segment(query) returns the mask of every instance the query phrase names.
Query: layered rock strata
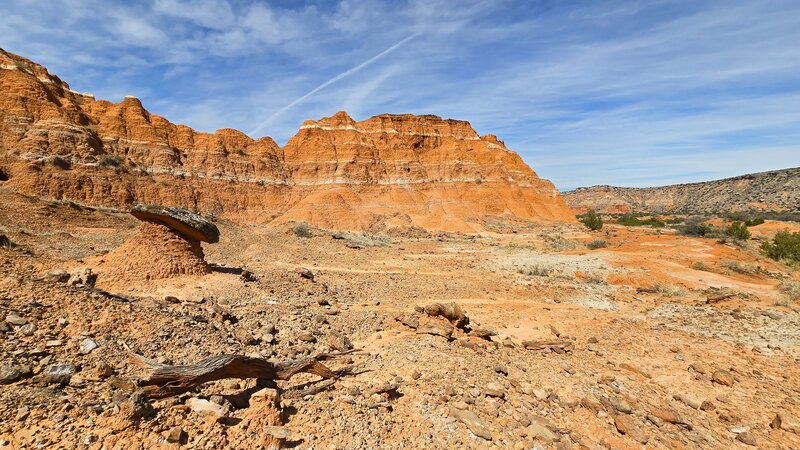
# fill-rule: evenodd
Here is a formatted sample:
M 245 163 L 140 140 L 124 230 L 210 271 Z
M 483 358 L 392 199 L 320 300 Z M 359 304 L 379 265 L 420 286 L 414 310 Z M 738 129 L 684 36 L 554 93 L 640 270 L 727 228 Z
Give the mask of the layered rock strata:
M 214 133 L 201 133 L 148 112 L 134 96 L 115 103 L 95 99 L 91 94 L 72 91 L 67 84 L 43 67 L 21 57 L 0 50 L 0 184 L 24 193 L 92 205 L 124 207 L 137 203 L 169 205 L 243 221 L 266 223 L 305 221 L 327 228 L 377 230 L 394 227 L 413 226 L 452 231 L 478 231 L 486 217 L 499 216 L 535 221 L 573 221 L 574 217 L 551 182 L 539 178 L 520 158 L 493 135 L 479 136 L 468 122 L 425 116 L 383 114 L 358 122 L 341 112 L 318 121 L 307 120 L 283 148 L 268 137 L 253 139 L 234 129 L 221 129 Z

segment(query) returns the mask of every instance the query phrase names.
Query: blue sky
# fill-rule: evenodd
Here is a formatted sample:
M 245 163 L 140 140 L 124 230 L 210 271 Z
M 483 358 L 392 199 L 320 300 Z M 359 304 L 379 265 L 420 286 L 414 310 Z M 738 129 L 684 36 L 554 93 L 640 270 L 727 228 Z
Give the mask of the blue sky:
M 473 0 L 381 1 L 377 0 L 296 2 L 238 0 L 58 1 L 4 0 L 0 5 L 0 47 L 40 62 L 75 88 L 115 102 L 130 94 L 138 96 L 148 110 L 205 132 L 231 126 L 256 137 L 268 134 L 282 145 L 307 117 L 317 119 L 344 110 L 359 121 L 380 113 L 432 114 L 470 121 L 479 134 L 495 133 L 542 176 L 551 179 L 559 189 L 598 184 L 643 186 L 713 179 L 750 172 L 800 166 L 800 1 L 477 1 Z

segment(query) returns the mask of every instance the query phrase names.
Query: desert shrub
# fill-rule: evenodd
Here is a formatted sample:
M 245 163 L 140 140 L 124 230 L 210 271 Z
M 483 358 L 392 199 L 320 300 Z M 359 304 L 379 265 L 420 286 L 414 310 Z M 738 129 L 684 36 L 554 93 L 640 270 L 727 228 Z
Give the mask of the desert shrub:
M 729 260 L 727 261 L 723 261 L 721 264 L 722 267 L 736 273 L 745 274 L 751 274 L 756 272 L 757 270 L 748 264 L 742 263 L 738 261 Z
M 659 282 L 654 285 L 655 291 L 660 294 L 668 297 L 681 296 L 685 295 L 685 291 L 680 287 L 675 285 L 664 283 Z
M 684 224 L 679 229 L 680 233 L 686 236 L 703 237 L 710 237 L 714 233 L 714 229 L 704 221 L 704 219 L 700 217 L 693 217 L 686 220 Z
M 695 270 L 706 271 L 710 271 L 710 269 L 704 262 L 700 261 L 697 261 L 692 264 L 691 268 Z
M 603 224 L 602 220 L 595 210 L 590 210 L 582 216 L 579 216 L 581 222 L 588 228 L 595 231 L 602 229 Z
M 549 277 L 554 271 L 550 268 L 545 267 L 536 265 L 534 266 L 529 266 L 523 267 L 518 269 L 518 273 L 529 276 Z
M 795 302 L 800 300 L 800 282 L 793 280 L 783 280 L 779 285 L 779 289 L 782 294 L 791 302 Z
M 50 163 L 54 166 L 60 169 L 65 170 L 69 170 L 71 167 L 71 162 L 68 160 L 59 156 L 54 156 L 50 159 Z
M 631 215 L 624 215 L 617 219 L 616 223 L 625 226 L 643 226 L 664 227 L 665 223 L 658 219 L 652 217 L 643 220 Z
M 756 226 L 765 223 L 764 219 L 759 217 L 759 218 L 748 219 L 744 221 L 744 225 L 748 227 Z
M 594 240 L 586 244 L 587 248 L 591 249 L 592 250 L 602 248 L 607 248 L 607 242 L 604 240 Z
M 761 248 L 764 254 L 773 260 L 782 261 L 792 265 L 800 265 L 800 232 L 791 233 L 787 231 L 781 231 L 776 234 L 771 241 L 767 241 L 763 242 Z
M 309 238 L 313 236 L 309 226 L 306 222 L 297 222 L 292 226 L 292 231 L 297 237 L 304 238 Z
M 603 285 L 608 284 L 607 280 L 603 277 L 595 274 L 590 274 L 585 279 L 586 283 L 593 284 L 599 284 Z
M 106 154 L 103 154 L 98 161 L 98 166 L 103 167 L 110 167 L 117 168 L 123 166 L 124 162 L 123 158 L 116 155 Z
M 678 217 L 672 217 L 668 219 L 667 218 L 666 223 L 669 224 L 673 225 L 682 223 L 686 220 L 684 218 Z
M 735 239 L 744 241 L 750 238 L 751 234 L 744 223 L 739 221 L 734 221 L 727 227 L 724 234 Z
M 391 242 L 390 238 L 386 236 L 381 236 L 369 234 L 361 232 L 336 232 L 331 236 L 335 239 L 344 239 L 347 247 L 357 249 L 371 247 L 380 247 L 389 245 Z
M 559 233 L 558 235 L 550 236 L 549 235 L 545 236 L 547 243 L 548 247 L 552 250 L 557 251 L 561 251 L 574 250 L 579 246 L 576 242 L 565 239 Z

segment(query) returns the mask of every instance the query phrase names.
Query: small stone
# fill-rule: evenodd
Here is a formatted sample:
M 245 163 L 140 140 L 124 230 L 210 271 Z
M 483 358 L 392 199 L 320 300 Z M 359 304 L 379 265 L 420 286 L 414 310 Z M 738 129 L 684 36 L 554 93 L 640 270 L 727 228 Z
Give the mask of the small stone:
M 546 442 L 559 441 L 561 436 L 553 432 L 547 427 L 547 422 L 540 418 L 534 418 L 531 424 L 526 429 L 529 437 L 534 439 L 538 439 Z
M 505 398 L 505 393 L 503 387 L 496 383 L 492 382 L 492 383 L 487 384 L 483 390 L 483 394 L 488 397 Z
M 7 313 L 5 320 L 8 323 L 15 326 L 21 326 L 26 324 L 27 320 L 16 313 Z
M 43 277 L 44 280 L 53 283 L 64 283 L 68 281 L 70 277 L 70 274 L 64 270 L 60 269 L 54 269 L 45 273 Z
M 784 412 L 779 412 L 772 421 L 770 425 L 773 428 L 780 429 L 797 434 L 800 434 L 800 421 L 797 417 L 789 415 Z
M 302 267 L 300 267 L 296 269 L 296 271 L 300 276 L 302 278 L 307 279 L 313 282 L 315 278 L 315 274 L 309 269 Z
M 183 429 L 179 426 L 175 426 L 166 432 L 165 439 L 166 437 L 167 442 L 174 443 L 180 443 L 184 439 L 185 433 Z
M 699 408 L 703 411 L 710 411 L 715 409 L 715 405 L 710 401 L 706 400 L 707 401 L 703 401 Z
M 87 354 L 98 348 L 98 345 L 94 340 L 90 339 L 84 339 L 81 343 L 79 349 L 80 353 L 85 354 Z
M 487 440 L 492 440 L 492 435 L 489 428 L 478 415 L 471 411 L 458 409 L 451 406 L 450 408 L 449 415 L 465 424 L 470 431 L 477 436 Z
M 419 371 L 415 370 L 414 370 L 411 375 L 411 378 L 415 380 L 417 380 L 421 377 L 421 373 Z
M 32 323 L 27 323 L 19 328 L 19 332 L 25 336 L 31 336 L 37 331 L 37 327 L 36 324 Z
M 501 364 L 497 364 L 494 368 L 495 372 L 503 375 L 508 376 L 509 373 L 507 368 L 506 366 Z
M 226 412 L 224 407 L 215 403 L 211 402 L 207 400 L 193 397 L 186 400 L 186 405 L 196 414 L 203 416 L 209 415 L 217 417 L 221 417 L 225 415 Z
M 437 318 L 429 318 L 424 321 L 420 321 L 419 325 L 416 330 L 416 334 L 428 334 L 450 338 L 454 330 L 453 325 L 445 319 Z
M 316 342 L 316 339 L 314 335 L 310 332 L 303 332 L 299 334 L 298 333 L 297 338 L 300 340 L 304 342 L 312 343 Z
M 713 373 L 711 378 L 713 382 L 726 386 L 731 386 L 734 384 L 734 380 L 733 376 L 729 371 L 723 370 L 718 370 Z
M 354 348 L 352 343 L 348 337 L 343 334 L 336 331 L 331 331 L 327 338 L 327 342 L 330 348 L 337 351 L 342 352 L 350 350 Z
M 652 415 L 661 420 L 670 423 L 679 425 L 684 427 L 688 429 L 688 430 L 692 430 L 692 425 L 681 416 L 678 412 L 673 410 L 669 408 L 661 408 L 653 407 L 651 410 Z
M 497 336 L 498 334 L 496 330 L 492 328 L 486 327 L 478 327 L 471 329 L 470 334 L 483 339 L 489 339 L 493 336 Z
M 75 373 L 74 367 L 68 364 L 57 364 L 46 367 L 42 374 L 42 378 L 44 382 L 49 384 L 54 383 L 65 385 L 69 384 L 70 379 Z
M 622 413 L 629 414 L 631 413 L 633 409 L 629 403 L 625 399 L 618 397 L 612 397 L 610 400 L 611 405 L 618 411 Z
M 695 409 L 701 409 L 702 403 L 704 402 L 687 394 L 675 394 L 673 398 Z
M 178 297 L 168 295 L 163 297 L 163 300 L 168 303 L 176 304 L 180 304 L 182 302 L 181 301 Z
M 21 370 L 16 366 L 11 365 L 7 364 L 0 364 L 0 385 L 8 384 L 12 383 L 21 378 L 23 374 Z
M 628 415 L 618 415 L 614 417 L 615 426 L 620 433 L 628 436 L 638 442 L 644 445 L 648 442 L 649 438 L 645 432 L 638 426 L 632 416 Z
M 25 406 L 23 406 L 19 408 L 18 407 L 17 412 L 15 419 L 17 421 L 23 421 L 27 418 L 28 418 L 30 411 L 29 407 Z
M 752 446 L 756 446 L 757 444 L 755 437 L 750 433 L 746 431 L 741 433 L 737 434 L 736 439 L 741 442 L 747 445 Z
M 63 345 L 63 341 L 57 339 L 55 340 L 50 340 L 46 341 L 46 347 L 50 348 L 54 347 L 58 347 Z

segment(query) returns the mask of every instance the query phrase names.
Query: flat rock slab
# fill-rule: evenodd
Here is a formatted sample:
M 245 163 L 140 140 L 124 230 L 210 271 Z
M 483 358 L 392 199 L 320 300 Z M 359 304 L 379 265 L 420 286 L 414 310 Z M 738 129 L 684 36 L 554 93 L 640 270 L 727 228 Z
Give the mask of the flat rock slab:
M 487 440 L 492 440 L 492 435 L 489 428 L 474 412 L 466 410 L 461 410 L 451 406 L 449 412 L 450 416 L 464 423 L 471 432 L 477 436 Z
M 139 220 L 158 223 L 164 225 L 190 239 L 193 240 L 211 243 L 215 243 L 219 241 L 219 230 L 215 225 L 200 215 L 184 209 L 178 208 L 153 205 L 140 205 L 133 206 L 131 214 Z

